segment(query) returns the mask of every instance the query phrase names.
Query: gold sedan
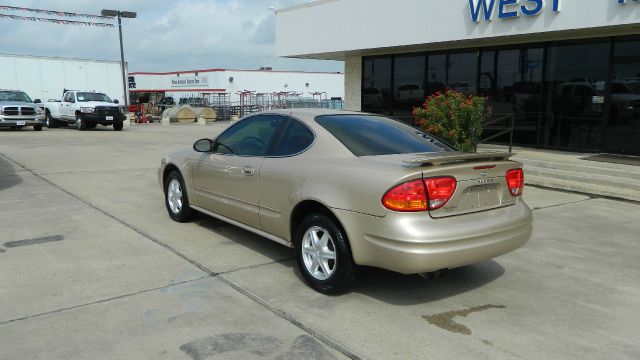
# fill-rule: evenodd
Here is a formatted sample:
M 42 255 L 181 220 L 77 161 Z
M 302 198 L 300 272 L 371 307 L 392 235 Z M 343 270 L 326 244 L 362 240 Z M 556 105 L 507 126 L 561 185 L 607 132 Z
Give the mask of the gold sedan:
M 324 294 L 347 290 L 356 281 L 358 265 L 374 266 L 406 274 L 425 273 L 484 261 L 516 249 L 528 241 L 532 231 L 532 214 L 521 197 L 524 185 L 522 164 L 509 160 L 511 153 L 474 154 L 457 152 L 439 140 L 415 128 L 385 117 L 363 113 L 313 109 L 299 109 L 254 114 L 235 123 L 214 139 L 201 139 L 190 148 L 174 152 L 164 157 L 157 176 L 164 191 L 166 207 L 171 218 L 180 222 L 189 221 L 196 211 L 218 218 L 295 249 L 300 270 L 310 286 Z

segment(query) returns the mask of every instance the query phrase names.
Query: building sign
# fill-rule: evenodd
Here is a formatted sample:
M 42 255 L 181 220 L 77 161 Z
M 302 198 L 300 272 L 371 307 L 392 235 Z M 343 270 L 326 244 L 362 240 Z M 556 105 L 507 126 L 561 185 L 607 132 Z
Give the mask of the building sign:
M 515 18 L 523 16 L 534 16 L 539 15 L 544 11 L 545 7 L 551 7 L 553 12 L 559 12 L 561 0 L 468 0 L 470 9 L 471 17 L 474 22 L 479 22 L 483 19 L 486 21 L 492 21 L 496 12 L 499 19 L 504 19 Z M 628 3 L 640 4 L 640 0 L 615 0 L 619 5 L 624 5 Z
M 498 19 L 504 19 L 515 18 L 523 16 L 527 17 L 540 15 L 544 11 L 546 7 L 550 7 L 553 12 L 560 12 L 560 0 L 468 0 L 469 2 L 471 17 L 474 22 L 480 22 L 482 17 L 486 21 L 490 21 L 494 19 L 494 15 L 497 11 Z M 625 0 L 617 0 L 620 2 Z
M 208 76 L 177 76 L 172 78 L 171 79 L 171 88 L 196 88 L 204 86 L 208 86 Z

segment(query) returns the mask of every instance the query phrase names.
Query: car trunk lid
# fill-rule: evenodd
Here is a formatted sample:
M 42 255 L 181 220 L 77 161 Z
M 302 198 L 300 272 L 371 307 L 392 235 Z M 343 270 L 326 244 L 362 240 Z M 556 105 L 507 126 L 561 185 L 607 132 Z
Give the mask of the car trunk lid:
M 448 176 L 454 177 L 457 182 L 455 192 L 446 204 L 438 209 L 429 211 L 432 218 L 440 218 L 482 211 L 517 204 L 518 198 L 511 195 L 506 179 L 506 172 L 511 169 L 515 169 L 523 167 L 520 163 L 508 160 L 515 154 L 509 153 L 473 153 L 447 152 L 432 154 L 416 154 L 404 160 L 404 162 L 421 168 L 425 179 L 433 177 Z

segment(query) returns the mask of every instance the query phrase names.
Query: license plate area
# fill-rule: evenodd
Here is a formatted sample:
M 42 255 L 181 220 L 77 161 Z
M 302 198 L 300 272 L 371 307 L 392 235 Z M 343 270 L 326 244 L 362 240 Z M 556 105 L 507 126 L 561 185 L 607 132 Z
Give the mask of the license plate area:
M 26 121 L 17 121 L 16 124 L 18 126 L 24 126 L 26 125 Z
M 113 116 L 106 116 L 106 120 L 109 121 L 113 121 L 114 117 L 113 119 Z
M 482 184 L 480 185 L 470 186 L 465 189 L 460 199 L 460 207 L 467 210 L 475 210 L 494 207 L 501 205 L 501 193 L 498 184 Z

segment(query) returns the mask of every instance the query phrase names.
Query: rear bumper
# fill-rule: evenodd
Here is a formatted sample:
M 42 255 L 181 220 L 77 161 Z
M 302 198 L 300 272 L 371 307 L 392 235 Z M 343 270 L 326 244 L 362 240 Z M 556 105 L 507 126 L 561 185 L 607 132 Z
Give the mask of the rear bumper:
M 470 214 L 439 219 L 432 219 L 425 213 L 389 213 L 382 218 L 342 210 L 332 209 L 344 226 L 351 244 L 354 260 L 357 264 L 378 267 L 405 274 L 420 273 L 458 267 L 488 260 L 519 248 L 530 239 L 532 232 L 532 215 L 530 210 L 521 200 L 517 205 Z
M 27 126 L 42 125 L 43 123 L 39 117 L 35 116 L 0 116 L 0 127 L 6 127 Z M 20 123 L 22 125 L 17 125 Z M 21 123 L 24 122 L 24 124 Z

